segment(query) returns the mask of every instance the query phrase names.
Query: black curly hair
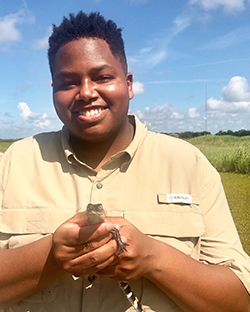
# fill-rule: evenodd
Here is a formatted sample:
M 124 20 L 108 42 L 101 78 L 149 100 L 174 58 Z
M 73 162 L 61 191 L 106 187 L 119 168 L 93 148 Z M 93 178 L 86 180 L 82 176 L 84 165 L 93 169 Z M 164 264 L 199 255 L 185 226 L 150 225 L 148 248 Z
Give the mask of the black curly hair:
M 49 44 L 48 55 L 50 70 L 53 74 L 53 67 L 55 60 L 56 54 L 60 48 L 67 43 L 82 38 L 97 38 L 105 40 L 108 44 L 113 55 L 119 60 L 123 67 L 125 73 L 127 73 L 127 62 L 125 52 L 124 43 L 121 35 L 122 29 L 117 27 L 117 25 L 111 20 L 107 20 L 102 16 L 98 13 L 93 13 L 93 12 L 88 15 L 80 11 L 76 16 L 70 13 L 69 18 L 64 17 L 62 22 L 59 26 L 53 25 L 53 30 L 52 34 L 49 39 Z

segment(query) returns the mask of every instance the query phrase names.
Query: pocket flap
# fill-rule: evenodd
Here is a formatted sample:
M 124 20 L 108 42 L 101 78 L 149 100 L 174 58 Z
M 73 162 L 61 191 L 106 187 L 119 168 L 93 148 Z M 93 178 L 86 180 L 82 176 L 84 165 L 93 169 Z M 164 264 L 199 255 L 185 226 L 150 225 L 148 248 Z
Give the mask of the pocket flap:
M 196 212 L 163 211 L 127 211 L 124 213 L 126 219 L 132 223 L 137 227 L 144 233 L 150 235 L 172 236 L 175 237 L 197 237 L 201 236 L 204 232 L 204 227 L 202 217 L 202 215 Z
M 35 234 L 39 233 L 42 234 L 46 234 L 53 233 L 57 227 L 61 224 L 66 220 L 74 215 L 75 211 L 63 209 L 37 208 L 33 208 L 31 209 L 3 209 L 0 213 L 0 232 L 7 234 Z

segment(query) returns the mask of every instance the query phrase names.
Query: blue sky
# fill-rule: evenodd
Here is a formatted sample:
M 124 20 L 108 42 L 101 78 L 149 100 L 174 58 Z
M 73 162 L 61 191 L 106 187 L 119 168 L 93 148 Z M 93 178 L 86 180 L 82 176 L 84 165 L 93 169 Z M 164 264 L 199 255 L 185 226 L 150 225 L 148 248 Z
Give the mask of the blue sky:
M 129 66 L 129 70 L 133 73 L 135 97 L 130 104 L 130 112 L 135 114 L 152 130 L 162 132 L 202 131 L 206 130 L 215 133 L 221 130 L 229 130 L 250 129 L 250 10 L 250 0 L 87 0 L 74 0 L 70 1 L 54 0 L 35 1 L 27 0 L 0 0 L 0 138 L 20 138 L 46 131 L 58 131 L 62 126 L 55 113 L 52 101 L 51 79 L 47 59 L 47 41 L 53 23 L 59 25 L 63 17 L 70 13 L 98 11 L 108 19 L 113 19 L 123 30 L 123 34 Z M 207 114 L 205 114 L 205 104 L 207 98 Z

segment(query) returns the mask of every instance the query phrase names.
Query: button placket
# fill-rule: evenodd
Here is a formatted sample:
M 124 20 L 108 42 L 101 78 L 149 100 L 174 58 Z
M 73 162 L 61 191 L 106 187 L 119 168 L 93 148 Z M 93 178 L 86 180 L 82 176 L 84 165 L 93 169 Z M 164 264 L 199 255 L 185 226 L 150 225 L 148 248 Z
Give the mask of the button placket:
M 92 181 L 92 188 L 91 193 L 90 202 L 94 204 L 98 203 L 102 203 L 103 197 L 103 192 L 104 184 L 100 181 L 103 181 L 100 179 L 95 179 L 95 181 Z

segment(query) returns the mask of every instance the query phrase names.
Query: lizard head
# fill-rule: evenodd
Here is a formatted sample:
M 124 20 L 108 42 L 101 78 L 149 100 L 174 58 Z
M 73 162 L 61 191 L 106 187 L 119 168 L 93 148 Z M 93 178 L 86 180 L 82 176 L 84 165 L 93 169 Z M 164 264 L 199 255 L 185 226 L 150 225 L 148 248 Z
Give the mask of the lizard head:
M 87 205 L 86 212 L 87 220 L 89 225 L 91 225 L 104 222 L 105 220 L 105 211 L 102 204 L 98 203 L 99 204 L 91 204 L 91 203 Z

